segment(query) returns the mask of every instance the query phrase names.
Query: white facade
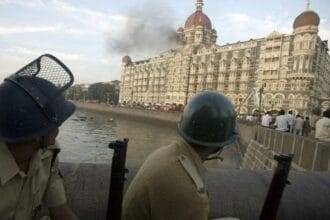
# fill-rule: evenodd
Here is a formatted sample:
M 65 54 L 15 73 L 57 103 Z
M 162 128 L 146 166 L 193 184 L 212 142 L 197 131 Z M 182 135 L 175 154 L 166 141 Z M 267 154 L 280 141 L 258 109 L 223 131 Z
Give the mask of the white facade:
M 318 35 L 319 16 L 314 12 L 307 10 L 296 18 L 292 34 L 281 34 L 275 31 L 264 38 L 224 45 L 216 45 L 217 32 L 212 27 L 211 21 L 202 11 L 203 1 L 197 0 L 196 11 L 187 20 L 184 27 L 178 29 L 178 35 L 181 41 L 181 45 L 150 59 L 134 62 L 127 56 L 123 58 L 121 80 L 120 103 L 146 103 L 162 105 L 168 104 L 185 105 L 189 99 L 198 92 L 207 89 L 219 91 L 227 95 L 236 106 L 242 105 L 239 111 L 243 113 L 251 113 L 256 107 L 252 99 L 242 104 L 242 102 L 254 88 L 259 88 L 263 85 L 265 86 L 262 105 L 264 110 L 292 109 L 302 114 L 306 114 L 314 107 L 322 105 L 322 100 L 327 100 L 330 96 L 330 59 L 327 41 L 322 41 Z

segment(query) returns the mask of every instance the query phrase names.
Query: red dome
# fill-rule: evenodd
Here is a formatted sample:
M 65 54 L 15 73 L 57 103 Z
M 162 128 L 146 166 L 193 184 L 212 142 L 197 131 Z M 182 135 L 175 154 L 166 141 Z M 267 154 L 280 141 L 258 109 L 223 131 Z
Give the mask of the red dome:
M 302 13 L 295 19 L 293 27 L 294 27 L 294 29 L 304 26 L 308 26 L 312 25 L 314 26 L 318 26 L 320 22 L 320 18 L 318 14 L 316 12 L 309 10 L 307 11 L 305 11 Z
M 208 16 L 203 13 L 203 12 L 198 10 L 196 12 L 189 16 L 185 24 L 185 28 L 190 28 L 194 27 L 201 26 L 208 29 L 212 29 L 212 24 Z

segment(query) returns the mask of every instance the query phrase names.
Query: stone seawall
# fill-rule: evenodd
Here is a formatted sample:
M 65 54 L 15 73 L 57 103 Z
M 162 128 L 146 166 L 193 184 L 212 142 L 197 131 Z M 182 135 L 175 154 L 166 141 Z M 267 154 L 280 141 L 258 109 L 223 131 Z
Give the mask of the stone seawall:
M 86 110 L 95 111 L 103 113 L 107 113 L 118 116 L 131 118 L 145 120 L 149 120 L 162 122 L 171 124 L 175 124 L 179 121 L 181 116 L 181 112 L 166 112 L 147 110 L 139 109 L 125 108 L 121 107 L 111 106 L 105 104 L 83 103 L 75 102 L 75 106 L 76 105 L 78 109 L 82 109 Z

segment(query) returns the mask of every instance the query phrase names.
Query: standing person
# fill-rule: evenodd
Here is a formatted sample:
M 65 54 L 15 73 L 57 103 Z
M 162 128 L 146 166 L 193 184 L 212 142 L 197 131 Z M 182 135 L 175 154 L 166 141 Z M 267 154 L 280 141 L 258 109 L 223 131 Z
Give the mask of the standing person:
M 180 141 L 169 146 L 158 149 L 148 157 L 134 178 L 126 193 L 123 204 L 123 220 L 181 220 L 185 219 L 194 220 L 204 220 L 208 219 L 209 213 L 209 199 L 205 184 L 205 168 L 202 163 L 210 158 L 212 154 L 219 154 L 222 150 L 222 148 L 234 142 L 236 135 L 235 129 L 236 125 L 234 108 L 230 101 L 223 95 L 217 92 L 205 91 L 195 96 L 187 105 L 184 110 L 181 120 L 178 125 L 178 134 L 182 137 Z
M 320 108 L 316 108 L 314 109 L 313 109 L 311 118 L 310 119 L 311 132 L 312 136 L 315 136 L 315 132 L 316 126 L 317 121 L 321 118 L 321 110 Z
M 270 126 L 272 122 L 272 116 L 270 111 L 269 111 L 264 115 L 262 116 L 262 120 L 261 125 L 265 127 L 270 127 Z
M 291 110 L 289 110 L 287 116 L 286 114 L 288 123 L 288 129 L 290 133 L 293 133 L 294 131 L 294 127 L 295 119 L 293 115 L 293 111 Z
M 252 117 L 252 122 L 256 123 L 260 123 L 260 119 L 259 116 L 260 118 L 259 114 L 255 113 L 254 113 Z
M 246 118 L 247 121 L 253 121 L 253 116 L 251 115 L 247 115 Z
M 328 109 L 323 113 L 323 117 L 319 120 L 318 120 L 316 124 L 315 137 L 316 138 L 322 141 L 330 142 L 330 109 Z
M 279 115 L 276 118 L 274 125 L 276 129 L 277 130 L 287 132 L 289 131 L 288 127 L 289 125 L 288 121 L 288 117 L 285 115 L 285 111 L 283 109 L 279 111 Z
M 311 131 L 311 129 L 309 117 L 306 117 L 304 122 L 303 129 L 303 135 L 305 136 L 309 136 L 309 135 Z
M 303 132 L 304 121 L 300 115 L 298 114 L 296 117 L 296 118 L 294 122 L 293 128 L 294 132 L 292 132 L 296 135 L 298 135 L 302 136 Z
M 44 207 L 49 209 L 51 220 L 77 219 L 67 205 L 63 183 L 59 173 L 57 155 L 59 148 L 55 141 L 58 134 L 60 125 L 74 112 L 75 106 L 63 98 L 63 92 L 73 84 L 73 77 L 71 73 L 61 62 L 51 55 L 44 55 L 14 74 L 5 79 L 0 86 L 0 199 L 0 220 L 25 220 L 47 218 L 41 214 Z M 43 78 L 58 79 L 68 79 L 68 81 L 57 81 L 53 83 Z

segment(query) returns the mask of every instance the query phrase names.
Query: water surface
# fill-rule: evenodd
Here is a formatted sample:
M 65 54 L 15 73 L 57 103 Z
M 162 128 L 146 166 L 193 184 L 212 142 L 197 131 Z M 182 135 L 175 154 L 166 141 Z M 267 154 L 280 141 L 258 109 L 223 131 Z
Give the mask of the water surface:
M 159 122 L 152 122 L 140 120 L 128 119 L 122 116 L 115 116 L 108 113 L 106 114 L 81 110 L 78 110 L 71 118 L 62 125 L 58 139 L 62 149 L 59 159 L 63 162 L 86 163 L 110 163 L 112 156 L 112 150 L 107 148 L 109 142 L 113 141 L 119 138 L 129 138 L 127 158 L 127 167 L 139 167 L 150 153 L 161 146 L 167 145 L 177 140 L 176 131 L 175 126 Z

